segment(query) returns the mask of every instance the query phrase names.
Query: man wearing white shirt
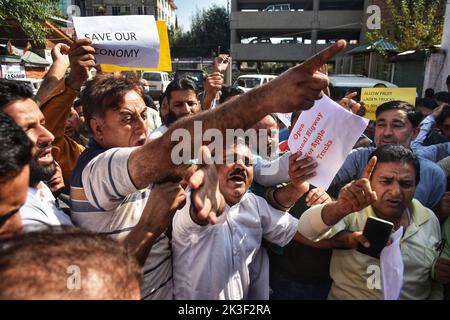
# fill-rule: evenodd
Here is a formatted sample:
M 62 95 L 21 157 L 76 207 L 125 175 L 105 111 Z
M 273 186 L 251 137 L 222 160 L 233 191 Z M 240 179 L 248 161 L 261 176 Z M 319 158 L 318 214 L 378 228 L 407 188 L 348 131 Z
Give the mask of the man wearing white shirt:
M 34 145 L 32 159 L 30 165 L 30 178 L 28 194 L 26 202 L 20 211 L 22 219 L 23 225 L 44 226 L 72 225 L 70 219 L 57 205 L 57 203 L 50 190 L 43 182 L 51 179 L 56 171 L 56 165 L 52 155 L 52 144 L 54 137 L 45 127 L 45 119 L 37 104 L 34 100 L 31 90 L 26 86 L 13 81 L 7 81 L 3 80 L 0 84 L 0 92 L 1 100 L 0 109 L 6 113 L 23 129 Z
M 233 145 L 226 149 L 224 160 L 224 164 L 217 164 L 217 178 L 219 182 L 219 189 L 226 202 L 224 211 L 217 219 L 216 224 L 207 224 L 201 216 L 191 205 L 188 196 L 186 205 L 177 212 L 173 220 L 172 246 L 173 254 L 174 282 L 174 291 L 175 299 L 220 299 L 229 300 L 261 298 L 269 288 L 268 278 L 258 280 L 258 290 L 254 290 L 250 281 L 255 278 L 252 272 L 251 263 L 255 260 L 263 238 L 283 247 L 293 239 L 298 240 L 300 235 L 296 231 L 298 220 L 288 213 L 273 208 L 262 198 L 247 192 L 253 180 L 252 154 L 247 146 L 241 143 Z M 298 168 L 299 174 L 306 176 L 315 170 L 315 166 L 309 164 L 308 160 L 303 159 L 304 163 Z M 261 267 L 268 268 L 268 260 L 259 263 L 267 264 Z M 298 183 L 302 184 L 305 180 L 298 179 Z M 304 192 L 297 194 L 299 199 Z

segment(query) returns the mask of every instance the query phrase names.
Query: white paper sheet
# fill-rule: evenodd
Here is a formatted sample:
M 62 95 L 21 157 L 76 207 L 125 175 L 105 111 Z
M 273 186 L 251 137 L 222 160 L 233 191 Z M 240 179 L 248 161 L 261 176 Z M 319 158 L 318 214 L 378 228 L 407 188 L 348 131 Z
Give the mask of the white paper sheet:
M 291 125 L 291 121 L 292 113 L 277 113 L 277 116 L 283 123 L 286 127 L 290 127 Z
M 328 97 L 324 95 L 321 99 L 316 101 L 315 105 L 310 110 L 302 112 L 294 128 L 291 133 L 288 141 L 290 150 L 295 153 L 298 149 L 302 151 L 302 158 L 308 155 L 312 157 L 318 164 L 316 171 L 317 175 L 308 181 L 313 185 L 326 190 L 331 183 L 335 175 L 342 165 L 352 148 L 367 126 L 368 120 L 354 114 L 346 110 Z
M 403 227 L 401 226 L 391 237 L 392 242 L 391 245 L 387 246 L 381 251 L 380 258 L 380 263 L 383 295 L 385 300 L 398 300 L 399 298 L 403 283 L 403 274 L 404 266 L 400 248 L 400 243 L 403 233 Z
M 139 68 L 157 68 L 159 63 L 159 36 L 154 16 L 144 15 L 137 15 L 131 16 L 105 16 L 83 17 L 73 17 L 74 26 L 78 39 L 83 38 L 89 38 L 93 40 L 93 47 L 97 49 L 95 55 L 97 64 L 110 64 L 119 66 Z

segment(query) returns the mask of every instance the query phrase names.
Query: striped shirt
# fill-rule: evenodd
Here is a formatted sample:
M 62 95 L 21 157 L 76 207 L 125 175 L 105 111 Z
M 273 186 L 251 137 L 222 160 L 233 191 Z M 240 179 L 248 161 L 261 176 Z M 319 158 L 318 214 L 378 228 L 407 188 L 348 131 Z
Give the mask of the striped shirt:
M 133 184 L 129 175 L 127 165 L 129 157 L 134 148 L 120 148 L 104 149 L 91 139 L 87 148 L 80 157 L 71 177 L 71 202 L 72 218 L 75 225 L 94 232 L 110 235 L 117 240 L 123 240 L 134 226 L 138 223 L 150 193 L 150 189 L 138 190 Z M 149 255 L 143 267 L 143 282 L 141 288 L 141 298 L 146 299 L 172 299 L 173 295 L 171 255 L 169 240 L 163 233 L 153 245 Z

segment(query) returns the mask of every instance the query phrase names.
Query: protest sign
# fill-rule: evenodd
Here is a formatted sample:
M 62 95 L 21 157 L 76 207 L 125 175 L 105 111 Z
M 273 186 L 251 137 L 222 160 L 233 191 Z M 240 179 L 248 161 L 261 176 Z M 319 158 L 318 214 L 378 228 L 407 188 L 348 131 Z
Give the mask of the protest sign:
M 276 114 L 280 121 L 284 122 L 283 123 L 286 127 L 290 127 L 291 125 L 291 119 L 292 113 L 278 113 Z
M 416 88 L 362 88 L 361 93 L 361 101 L 365 103 L 366 113 L 364 117 L 370 120 L 375 120 L 376 118 L 375 113 L 378 106 L 386 102 L 398 100 L 404 101 L 409 103 L 415 106 L 416 94 Z
M 106 64 L 101 64 L 101 70 L 104 72 L 108 72 L 133 71 L 161 71 L 172 72 L 172 66 L 170 49 L 167 28 L 165 21 L 158 20 L 156 23 L 158 31 L 159 36 L 160 48 L 159 62 L 158 67 L 154 68 L 136 68 L 124 67 Z
M 93 40 L 92 46 L 96 49 L 95 57 L 97 64 L 109 64 L 128 67 L 141 68 L 156 68 L 159 63 L 159 36 L 154 16 L 140 15 L 135 16 L 105 16 L 83 17 L 73 17 L 74 27 L 78 38 L 89 38 Z
M 312 185 L 319 187 L 325 190 L 329 187 L 335 175 L 342 165 L 352 148 L 367 126 L 368 120 L 358 116 L 346 110 L 328 97 L 324 95 L 321 99 L 316 101 L 314 105 L 310 110 L 302 112 L 291 133 L 288 141 L 291 152 L 302 151 L 301 159 L 306 156 L 311 156 L 318 164 L 316 171 L 316 176 L 309 180 Z

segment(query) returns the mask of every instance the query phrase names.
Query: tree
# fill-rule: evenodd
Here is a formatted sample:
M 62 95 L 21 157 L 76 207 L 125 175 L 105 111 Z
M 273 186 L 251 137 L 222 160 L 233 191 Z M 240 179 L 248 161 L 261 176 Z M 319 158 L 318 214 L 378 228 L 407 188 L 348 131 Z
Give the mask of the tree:
M 45 43 L 45 37 L 48 31 L 42 24 L 45 20 L 49 20 L 52 16 L 59 16 L 60 14 L 58 8 L 59 0 L 0 0 L 0 22 L 4 28 L 14 27 L 14 24 L 10 24 L 11 20 L 14 20 L 17 24 L 31 40 L 41 44 Z
M 389 41 L 401 50 L 413 50 L 431 46 L 441 42 L 444 22 L 443 16 L 437 16 L 437 11 L 445 4 L 445 0 L 386 0 L 386 5 L 393 20 L 382 19 L 381 29 L 369 31 L 366 35 L 369 42 L 374 42 L 380 39 L 385 39 Z
M 219 46 L 221 52 L 225 52 L 229 50 L 230 37 L 229 20 L 229 15 L 225 7 L 220 7 L 215 5 L 206 10 L 197 11 L 194 16 L 191 25 L 191 29 L 187 32 L 180 31 L 171 33 L 171 40 L 172 46 L 171 50 L 174 57 L 192 57 L 201 56 L 205 57 L 212 56 L 219 53 Z

